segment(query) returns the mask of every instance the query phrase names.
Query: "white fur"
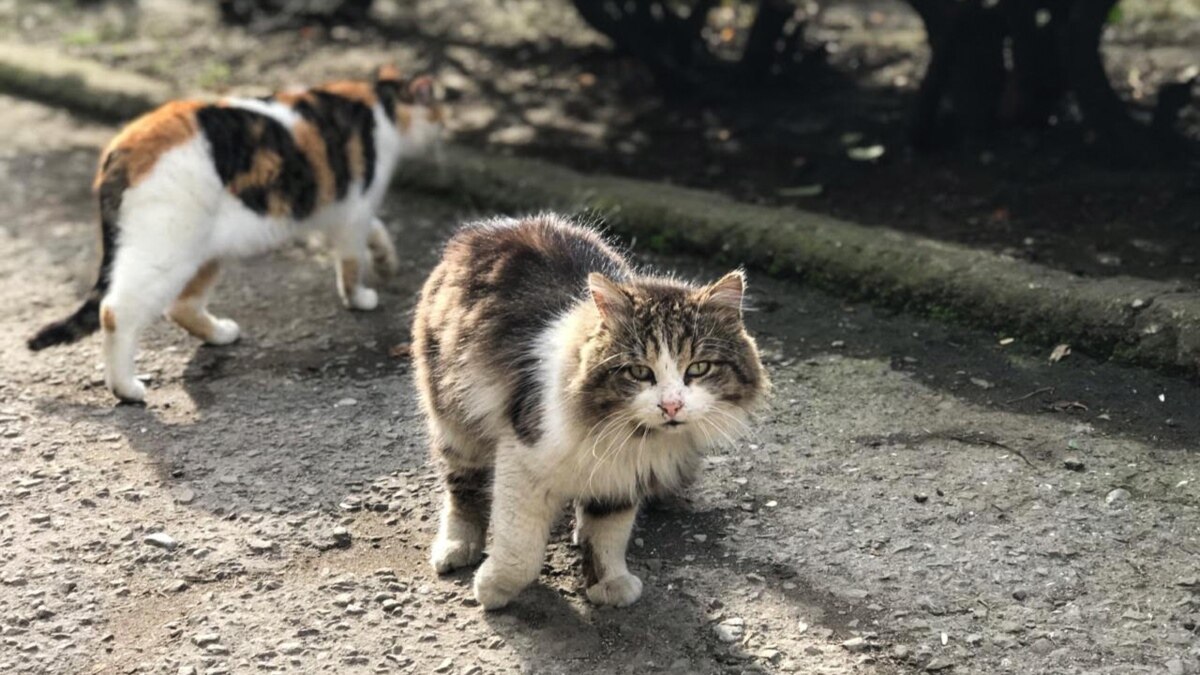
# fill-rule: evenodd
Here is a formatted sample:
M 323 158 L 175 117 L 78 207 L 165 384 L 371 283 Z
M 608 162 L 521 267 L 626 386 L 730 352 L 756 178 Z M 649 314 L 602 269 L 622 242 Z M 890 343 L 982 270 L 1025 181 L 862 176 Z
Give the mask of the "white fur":
M 360 181 L 351 184 L 345 199 L 323 206 L 304 220 L 258 216 L 224 188 L 215 170 L 208 140 L 202 134 L 164 153 L 147 176 L 124 192 L 118 219 L 118 240 L 109 289 L 102 303 L 102 312 L 110 312 L 117 326 L 114 332 L 105 331 L 104 350 L 107 386 L 122 400 L 141 401 L 146 390 L 134 375 L 137 339 L 145 326 L 168 307 L 200 267 L 210 260 L 253 255 L 271 250 L 295 235 L 313 230 L 325 232 L 339 261 L 339 293 L 347 306 L 368 311 L 378 306 L 377 292 L 362 285 L 361 279 L 351 288 L 342 288 L 340 268 L 343 259 L 358 259 L 360 270 L 366 266 L 368 244 L 376 248 L 375 255 L 395 268 L 395 251 L 375 213 L 385 194 L 398 159 L 425 151 L 436 138 L 439 128 L 414 109 L 412 133 L 401 136 L 378 104 L 374 105 L 376 157 L 373 184 L 362 194 Z M 225 103 L 272 117 L 291 129 L 301 120 L 286 104 L 249 99 L 229 99 Z M 222 344 L 233 341 L 240 334 L 236 322 L 211 317 L 216 327 L 208 342 Z

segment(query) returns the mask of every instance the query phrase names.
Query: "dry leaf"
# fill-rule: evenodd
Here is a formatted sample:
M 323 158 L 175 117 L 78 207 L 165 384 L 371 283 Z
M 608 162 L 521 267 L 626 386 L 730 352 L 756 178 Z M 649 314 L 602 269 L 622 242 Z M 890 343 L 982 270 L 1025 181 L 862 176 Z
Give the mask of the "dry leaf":
M 1067 356 L 1071 354 L 1071 348 L 1068 344 L 1060 344 L 1054 348 L 1049 358 L 1049 363 L 1057 363 Z

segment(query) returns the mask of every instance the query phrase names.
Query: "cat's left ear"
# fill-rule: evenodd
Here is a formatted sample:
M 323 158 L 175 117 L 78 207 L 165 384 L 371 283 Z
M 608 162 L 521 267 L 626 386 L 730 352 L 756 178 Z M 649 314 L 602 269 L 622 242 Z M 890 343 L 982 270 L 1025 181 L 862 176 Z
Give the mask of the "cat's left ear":
M 437 102 L 437 89 L 435 80 L 432 76 L 425 75 L 414 78 L 408 85 L 408 90 L 415 104 L 423 106 L 428 106 Z
M 702 289 L 700 293 L 701 302 L 708 305 L 734 311 L 741 315 L 743 308 L 745 284 L 745 274 L 740 270 L 736 270 L 727 274 L 720 279 Z

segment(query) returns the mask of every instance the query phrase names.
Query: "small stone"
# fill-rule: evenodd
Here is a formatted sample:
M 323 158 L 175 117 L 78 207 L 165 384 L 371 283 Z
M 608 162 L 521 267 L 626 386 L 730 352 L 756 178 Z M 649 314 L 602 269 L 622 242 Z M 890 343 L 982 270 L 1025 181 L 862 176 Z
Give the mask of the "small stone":
M 276 546 L 274 542 L 265 539 L 254 537 L 246 539 L 247 544 L 252 551 L 256 553 L 266 553 L 272 551 Z
M 333 603 L 336 606 L 341 607 L 345 607 L 349 605 L 353 602 L 353 596 L 349 593 L 341 593 L 334 598 Z
M 693 537 L 696 541 L 702 543 L 706 542 L 707 538 L 707 534 L 695 534 Z
M 165 587 L 166 592 L 175 593 L 181 592 L 187 589 L 188 585 L 186 581 L 181 579 L 170 581 Z
M 433 671 L 439 673 L 444 673 L 449 671 L 453 666 L 453 658 L 445 658 Z
M 1000 624 L 1000 630 L 1005 633 L 1016 633 L 1024 630 L 1022 626 L 1016 621 L 1005 621 Z
M 365 613 L 365 609 L 360 605 L 356 603 L 351 603 L 345 607 L 346 613 L 350 615 L 357 616 L 361 615 Z
M 217 643 L 220 639 L 219 633 L 201 633 L 192 637 L 192 641 L 196 646 L 203 647 L 208 645 Z
M 1118 488 L 1109 492 L 1105 498 L 1105 503 L 1109 506 L 1115 508 L 1120 508 L 1124 507 L 1132 496 L 1130 492 L 1123 488 Z
M 48 514 L 35 514 L 29 517 L 30 523 L 39 524 L 49 524 L 51 521 L 51 516 Z
M 1012 596 L 1016 601 L 1023 602 L 1028 597 L 1028 593 L 1022 589 L 1018 589 L 1012 592 Z
M 974 385 L 985 390 L 993 388 L 994 384 L 987 380 L 982 378 L 970 378 L 970 382 Z
M 928 494 L 921 492 L 917 492 L 919 493 L 914 494 L 914 500 L 918 503 L 923 504 L 927 502 L 929 498 Z
M 1043 637 L 1034 641 L 1030 646 L 1030 650 L 1034 653 L 1040 655 L 1045 655 L 1054 650 L 1055 646 L 1048 638 Z
M 163 532 L 155 532 L 143 538 L 143 543 L 167 550 L 173 550 L 179 545 L 175 539 Z
M 303 649 L 301 643 L 294 641 L 289 641 L 280 644 L 278 648 L 279 652 L 285 655 L 295 655 L 300 653 Z
M 968 635 L 963 639 L 968 645 L 973 646 L 977 646 L 982 643 L 983 639 L 982 635 L 977 633 L 973 633 Z
M 950 668 L 954 665 L 952 661 L 938 657 L 936 657 L 925 665 L 924 671 L 933 672 L 944 670 Z
M 354 406 L 359 402 L 353 398 L 348 397 L 341 399 L 335 403 L 335 407 L 343 407 Z
M 723 642 L 730 643 L 739 641 L 744 634 L 744 619 L 733 617 L 719 623 L 713 629 L 717 638 Z
M 911 649 L 906 645 L 895 645 L 891 651 L 893 658 L 903 661 L 908 660 L 911 656 Z
M 1078 472 L 1083 472 L 1085 469 L 1085 464 L 1080 459 L 1072 457 L 1064 460 L 1063 465 L 1068 470 Z
M 1165 665 L 1169 675 L 1185 675 L 1187 671 L 1184 662 L 1179 659 L 1172 659 L 1167 661 Z
M 848 651 L 852 653 L 861 653 L 870 650 L 872 646 L 865 637 L 857 637 L 851 638 L 842 642 L 841 646 Z
M 175 501 L 180 504 L 190 504 L 196 499 L 196 493 L 192 488 L 185 486 L 180 486 L 171 491 Z
M 177 671 L 177 675 L 197 675 L 197 671 L 195 667 L 186 665 L 180 667 Z

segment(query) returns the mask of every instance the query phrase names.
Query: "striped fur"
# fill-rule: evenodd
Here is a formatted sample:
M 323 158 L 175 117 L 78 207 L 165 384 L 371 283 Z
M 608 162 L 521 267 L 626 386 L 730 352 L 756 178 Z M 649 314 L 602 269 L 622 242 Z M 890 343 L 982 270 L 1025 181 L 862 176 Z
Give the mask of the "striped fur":
M 625 605 L 638 599 L 642 583 L 626 569 L 624 550 L 641 499 L 679 489 L 693 476 L 704 448 L 738 435 L 769 387 L 754 343 L 742 323 L 743 276 L 737 271 L 708 286 L 698 287 L 669 278 L 637 274 L 619 253 L 594 232 L 551 214 L 523 220 L 496 220 L 465 226 L 451 241 L 423 288 L 414 321 L 412 347 L 417 383 L 429 422 L 433 455 L 444 465 L 446 497 L 431 562 L 443 573 L 481 560 L 486 529 L 494 530 L 491 554 L 475 576 L 475 596 L 487 609 L 502 607 L 538 574 L 551 522 L 565 500 L 577 503 L 577 538 L 584 552 L 589 598 L 598 604 Z
M 236 323 L 211 316 L 205 308 L 221 259 L 267 251 L 300 231 L 325 231 L 337 255 L 337 292 L 348 307 L 370 311 L 377 305 L 377 294 L 363 284 L 364 271 L 372 257 L 393 268 L 396 254 L 385 229 L 374 215 L 396 164 L 402 157 L 427 151 L 440 137 L 443 113 L 430 78 L 403 79 L 392 69 L 381 69 L 374 82 L 333 82 L 309 90 L 284 92 L 259 99 L 225 99 L 214 103 L 172 102 L 133 121 L 115 137 L 103 153 L 95 183 L 100 213 L 102 254 L 98 279 L 80 307 L 71 316 L 44 327 L 26 343 L 32 351 L 75 341 L 101 328 L 105 337 L 106 382 L 122 400 L 142 400 L 145 388 L 133 377 L 136 343 L 142 327 L 164 310 L 185 329 L 210 343 L 225 344 L 239 337 Z

